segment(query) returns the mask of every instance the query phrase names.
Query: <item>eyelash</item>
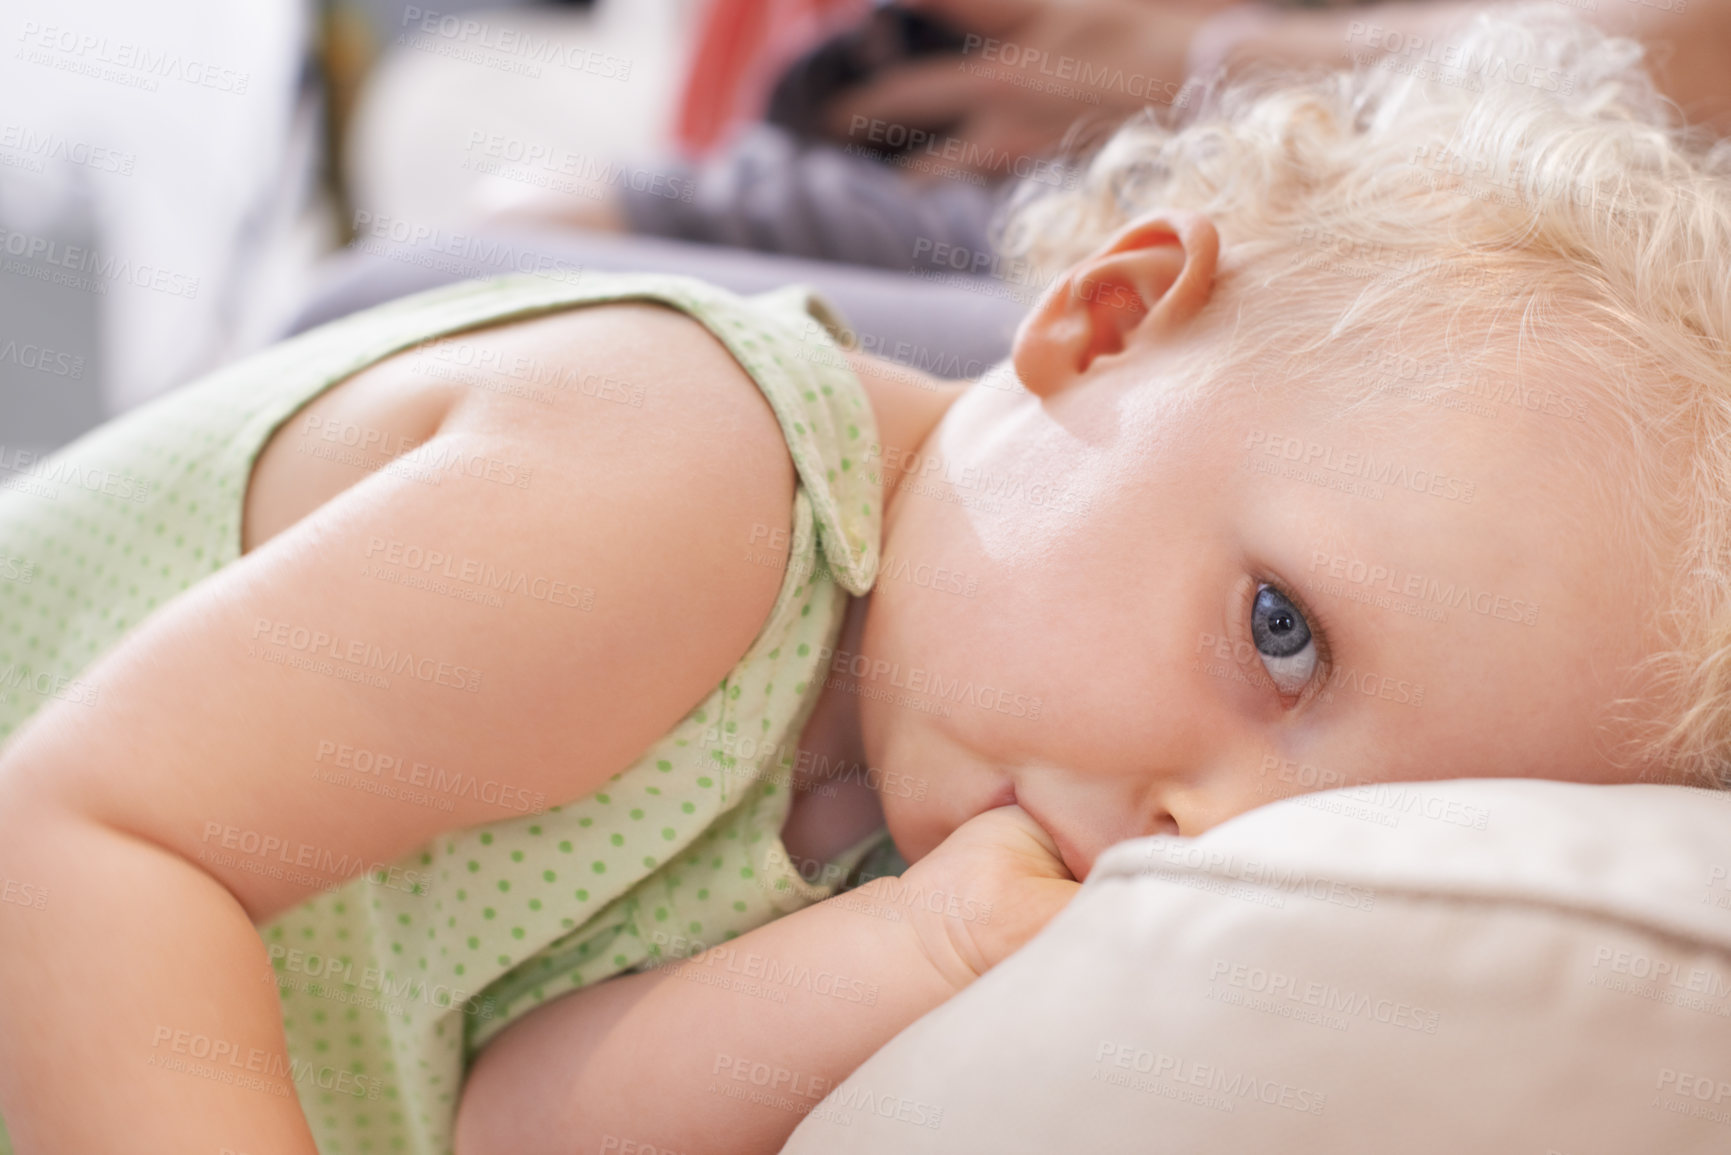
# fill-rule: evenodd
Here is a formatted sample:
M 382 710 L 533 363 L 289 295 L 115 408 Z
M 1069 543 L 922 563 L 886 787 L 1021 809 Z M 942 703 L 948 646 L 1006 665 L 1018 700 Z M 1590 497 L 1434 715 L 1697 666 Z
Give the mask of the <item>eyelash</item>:
M 1331 634 L 1330 622 L 1301 597 L 1292 592 L 1286 583 L 1263 571 L 1252 571 L 1248 576 L 1237 619 L 1239 628 L 1248 636 L 1250 619 L 1258 589 L 1264 585 L 1272 587 L 1298 609 L 1310 629 L 1312 638 L 1318 653 L 1318 666 L 1311 679 L 1300 693 L 1292 709 L 1306 703 L 1327 685 L 1333 670 L 1332 651 L 1328 640 Z M 1284 700 L 1285 696 L 1276 688 L 1275 693 Z M 1252 653 L 1256 652 L 1252 641 Z

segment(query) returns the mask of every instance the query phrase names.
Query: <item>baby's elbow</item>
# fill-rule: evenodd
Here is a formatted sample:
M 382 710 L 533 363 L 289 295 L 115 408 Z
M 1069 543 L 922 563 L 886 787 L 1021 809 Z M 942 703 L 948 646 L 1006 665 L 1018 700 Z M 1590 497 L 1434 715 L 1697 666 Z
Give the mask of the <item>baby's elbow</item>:
M 31 869 L 41 872 L 59 873 L 55 861 L 57 851 L 64 851 L 70 842 L 63 835 L 70 823 L 88 827 L 91 823 L 75 806 L 30 778 L 15 758 L 0 759 L 0 847 L 5 849 L 8 869 L 0 882 L 7 882 Z

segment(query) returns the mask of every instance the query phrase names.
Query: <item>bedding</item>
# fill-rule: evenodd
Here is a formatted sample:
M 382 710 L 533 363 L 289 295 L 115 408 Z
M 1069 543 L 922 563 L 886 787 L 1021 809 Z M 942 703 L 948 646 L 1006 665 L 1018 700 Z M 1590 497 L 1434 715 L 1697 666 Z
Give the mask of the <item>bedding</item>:
M 1667 785 L 1596 786 L 1536 780 L 1465 780 L 1349 788 L 1294 797 L 1249 812 L 1194 839 L 1148 838 L 1121 842 L 1104 855 L 1076 899 L 1020 952 L 899 1035 L 820 1101 L 782 1094 L 805 1117 L 782 1155 L 1063 1152 L 1219 1152 L 1592 1155 L 1635 1152 L 1698 1155 L 1731 1151 L 1731 794 Z

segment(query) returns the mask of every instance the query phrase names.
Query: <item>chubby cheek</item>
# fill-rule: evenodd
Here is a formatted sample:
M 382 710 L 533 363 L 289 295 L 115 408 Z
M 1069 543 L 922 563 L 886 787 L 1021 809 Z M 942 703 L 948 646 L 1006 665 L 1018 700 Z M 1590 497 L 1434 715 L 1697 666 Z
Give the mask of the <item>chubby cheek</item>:
M 932 782 L 934 767 L 929 764 L 918 770 L 898 770 L 893 767 L 920 765 L 921 761 L 895 748 L 908 737 L 906 730 L 890 736 L 888 749 L 874 750 L 871 743 L 867 742 L 868 764 L 885 768 L 885 778 L 892 774 L 917 782 L 924 788 L 922 797 L 885 791 L 880 797 L 886 826 L 898 850 L 910 864 L 932 851 L 965 819 L 945 812 L 945 799 L 953 796 L 954 791 L 946 791 L 944 781 Z
M 943 702 L 927 691 L 933 679 L 926 672 L 944 663 L 944 641 L 950 637 L 944 622 L 931 620 L 926 601 L 907 586 L 882 580 L 874 589 L 860 648 L 864 677 L 848 679 L 859 696 L 858 709 L 867 764 L 881 771 L 881 781 L 907 785 L 905 790 L 884 790 L 880 798 L 889 832 L 903 855 L 911 862 L 934 849 L 966 816 L 949 812 L 958 795 L 959 762 L 938 724 Z
M 886 548 L 853 670 L 867 760 L 906 790 L 881 797 L 890 834 L 909 861 L 930 851 L 968 818 L 1008 801 L 1012 769 L 1051 737 L 1049 711 L 1058 671 L 1040 666 L 1057 649 L 1064 625 L 1061 607 L 1040 604 L 1040 590 L 1029 588 L 1030 577 L 1012 573 L 973 548 L 967 524 L 940 526 L 949 511 L 903 507 L 897 528 L 936 531 L 894 535 Z
M 910 508 L 899 526 L 912 532 L 895 535 L 885 549 L 861 646 L 871 661 L 872 707 L 883 727 L 918 726 L 988 746 L 991 732 L 1009 723 L 1039 720 L 1044 693 L 1041 655 L 1049 658 L 1064 630 L 1064 608 L 1049 585 L 1062 577 L 1041 566 L 1029 570 L 1003 564 L 980 550 L 967 522 L 945 509 Z M 937 504 L 921 499 L 918 506 Z

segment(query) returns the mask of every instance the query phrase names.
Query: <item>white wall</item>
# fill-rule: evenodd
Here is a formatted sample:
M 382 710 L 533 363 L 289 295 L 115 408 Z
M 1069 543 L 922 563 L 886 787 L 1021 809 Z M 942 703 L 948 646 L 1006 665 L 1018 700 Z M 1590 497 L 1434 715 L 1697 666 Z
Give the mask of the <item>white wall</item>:
M 312 261 L 334 240 L 313 200 L 320 115 L 305 69 L 312 11 L 301 0 L 6 0 L 0 4 L 0 332 L 0 423 L 11 422 L 15 440 L 63 441 L 66 422 L 124 410 L 266 341 L 301 297 Z M 7 342 L 27 342 L 84 360 L 79 375 L 29 366 L 6 356 Z

